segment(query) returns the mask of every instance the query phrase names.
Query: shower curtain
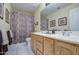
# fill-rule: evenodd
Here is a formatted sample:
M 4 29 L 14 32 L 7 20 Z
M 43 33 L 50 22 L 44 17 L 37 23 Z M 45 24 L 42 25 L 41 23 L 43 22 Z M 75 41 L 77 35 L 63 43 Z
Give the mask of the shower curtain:
M 10 18 L 11 18 L 10 21 L 10 27 L 13 33 L 14 39 L 13 38 L 13 43 L 15 43 L 24 42 L 26 37 L 30 37 L 32 32 L 34 31 L 34 17 L 32 15 L 28 15 L 18 12 L 12 12 Z

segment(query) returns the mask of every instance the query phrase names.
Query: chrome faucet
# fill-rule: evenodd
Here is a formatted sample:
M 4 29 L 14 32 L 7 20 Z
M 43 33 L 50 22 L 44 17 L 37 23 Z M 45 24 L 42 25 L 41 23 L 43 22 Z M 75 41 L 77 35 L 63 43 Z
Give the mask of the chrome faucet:
M 63 31 L 62 33 L 63 37 L 66 33 L 66 36 L 71 36 L 69 35 L 73 32 L 69 31 Z
M 62 31 L 62 35 L 64 36 L 65 35 L 65 31 Z
M 70 35 L 72 32 L 73 31 L 69 31 L 68 34 L 69 37 Z

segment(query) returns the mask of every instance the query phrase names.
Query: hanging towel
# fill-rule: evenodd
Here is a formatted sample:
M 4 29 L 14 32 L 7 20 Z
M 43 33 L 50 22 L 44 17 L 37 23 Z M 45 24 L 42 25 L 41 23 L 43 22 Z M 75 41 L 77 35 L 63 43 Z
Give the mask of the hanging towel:
M 9 45 L 13 44 L 12 43 L 12 38 L 11 33 L 8 29 L 7 34 L 7 36 L 9 41 Z
M 0 31 L 0 45 L 1 45 L 3 41 L 1 29 Z
M 1 44 L 5 45 L 9 43 L 7 35 L 6 30 L 2 30 L 2 31 L 3 43 Z
M 13 34 L 11 30 L 10 31 L 11 38 L 13 38 Z

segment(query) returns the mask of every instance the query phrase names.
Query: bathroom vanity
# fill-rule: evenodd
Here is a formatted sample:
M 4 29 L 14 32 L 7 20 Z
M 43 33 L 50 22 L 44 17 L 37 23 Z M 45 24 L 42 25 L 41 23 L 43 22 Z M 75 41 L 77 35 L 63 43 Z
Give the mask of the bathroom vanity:
M 79 38 L 75 36 L 65 36 L 57 34 L 51 34 L 37 33 L 33 33 L 31 37 L 32 39 L 32 49 L 34 53 L 34 54 L 39 55 L 79 55 Z

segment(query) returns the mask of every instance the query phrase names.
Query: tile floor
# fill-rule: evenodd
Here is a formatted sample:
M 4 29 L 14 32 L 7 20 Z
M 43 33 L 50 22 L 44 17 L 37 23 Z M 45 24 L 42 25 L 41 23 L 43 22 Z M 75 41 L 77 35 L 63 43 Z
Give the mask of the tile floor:
M 25 43 L 27 42 L 22 42 L 24 43 L 19 43 L 8 46 L 8 52 L 6 52 L 6 55 L 34 55 L 32 51 L 31 46 L 29 46 Z

